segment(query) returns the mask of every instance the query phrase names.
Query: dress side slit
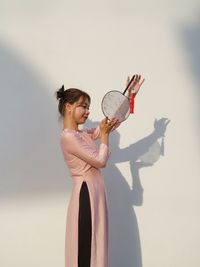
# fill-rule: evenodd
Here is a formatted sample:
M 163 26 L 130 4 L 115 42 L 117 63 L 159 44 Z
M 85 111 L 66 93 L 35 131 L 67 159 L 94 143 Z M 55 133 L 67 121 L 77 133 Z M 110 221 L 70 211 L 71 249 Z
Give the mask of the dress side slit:
M 89 193 L 87 185 L 88 184 L 84 181 L 83 181 L 80 192 L 79 201 L 79 207 L 78 228 L 78 267 L 90 267 L 91 253 L 91 234 L 92 230 L 91 217 L 91 210 Z

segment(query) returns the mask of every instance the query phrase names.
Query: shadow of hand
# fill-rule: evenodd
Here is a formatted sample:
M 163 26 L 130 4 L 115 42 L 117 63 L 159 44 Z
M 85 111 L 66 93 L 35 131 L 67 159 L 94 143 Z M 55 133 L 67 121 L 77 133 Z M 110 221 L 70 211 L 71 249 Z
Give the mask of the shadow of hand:
M 154 127 L 156 134 L 158 138 L 165 137 L 166 128 L 170 121 L 170 120 L 166 118 L 162 118 L 158 120 L 156 118 L 154 122 Z

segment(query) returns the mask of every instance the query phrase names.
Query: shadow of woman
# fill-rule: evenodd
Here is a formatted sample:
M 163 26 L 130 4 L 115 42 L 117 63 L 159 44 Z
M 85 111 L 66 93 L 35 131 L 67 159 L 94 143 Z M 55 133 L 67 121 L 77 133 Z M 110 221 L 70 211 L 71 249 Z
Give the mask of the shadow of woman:
M 163 155 L 163 147 L 159 144 L 158 139 L 163 138 L 169 121 L 168 119 L 164 118 L 154 122 L 154 131 L 146 137 L 127 147 L 122 149 L 119 148 L 120 135 L 117 130 L 114 131 L 110 140 L 110 146 L 112 153 L 108 165 L 103 171 L 106 186 L 107 194 L 109 217 L 109 267 L 120 267 L 124 266 L 129 267 L 142 267 L 142 256 L 139 232 L 137 218 L 134 210 L 134 206 L 141 206 L 143 203 L 143 189 L 140 180 L 139 172 L 141 168 L 152 166 L 158 159 L 160 155 Z M 130 167 L 132 179 L 132 187 L 131 189 L 125 178 L 115 164 L 121 162 L 130 162 Z
M 113 151 L 110 164 L 104 172 L 107 189 L 109 212 L 109 227 L 110 249 L 109 253 L 110 261 L 110 267 L 119 267 L 123 266 L 130 267 L 142 267 L 142 255 L 137 218 L 134 210 L 134 206 L 141 206 L 143 203 L 143 189 L 141 184 L 139 172 L 141 168 L 152 166 L 158 159 L 161 154 L 163 154 L 162 147 L 158 144 L 158 139 L 163 137 L 169 120 L 163 118 L 154 122 L 154 131 L 146 137 L 127 147 L 122 149 L 119 148 L 120 135 L 117 131 L 113 132 L 113 136 L 110 142 L 111 151 Z M 122 162 L 130 162 L 130 167 L 132 179 L 132 187 L 131 189 L 125 178 L 116 166 L 115 164 Z

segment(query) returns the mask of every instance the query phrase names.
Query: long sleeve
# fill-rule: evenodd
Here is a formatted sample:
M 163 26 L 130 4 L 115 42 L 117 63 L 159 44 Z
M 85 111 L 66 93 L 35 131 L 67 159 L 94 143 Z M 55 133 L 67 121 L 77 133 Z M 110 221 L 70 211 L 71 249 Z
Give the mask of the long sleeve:
M 95 128 L 90 128 L 86 129 L 86 131 L 90 136 L 93 140 L 95 140 L 99 138 L 100 138 L 100 127 L 98 126 Z
M 96 168 L 100 168 L 105 167 L 107 161 L 109 156 L 109 149 L 107 145 L 103 143 L 100 144 L 99 149 L 89 145 L 88 143 L 84 141 L 79 134 L 79 133 L 66 132 L 62 135 L 61 140 L 61 146 L 63 150 L 64 153 L 72 154 L 77 157 L 86 162 L 92 166 Z

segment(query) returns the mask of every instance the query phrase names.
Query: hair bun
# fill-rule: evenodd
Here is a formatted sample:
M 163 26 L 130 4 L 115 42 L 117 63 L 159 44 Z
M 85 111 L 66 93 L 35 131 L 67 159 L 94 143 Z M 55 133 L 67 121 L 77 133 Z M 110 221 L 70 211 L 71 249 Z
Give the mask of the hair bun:
M 63 84 L 62 86 L 57 92 L 57 99 L 63 99 L 65 94 L 64 95 L 65 91 L 64 86 Z

